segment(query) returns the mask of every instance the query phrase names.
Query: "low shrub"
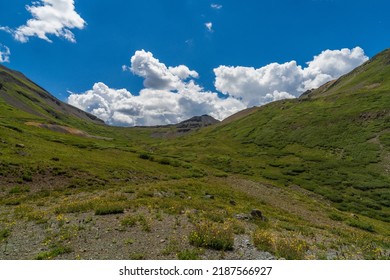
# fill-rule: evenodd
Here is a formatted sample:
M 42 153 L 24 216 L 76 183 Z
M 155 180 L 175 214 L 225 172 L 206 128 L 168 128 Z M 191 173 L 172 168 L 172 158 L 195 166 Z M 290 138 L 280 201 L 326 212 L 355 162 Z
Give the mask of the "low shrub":
M 257 229 L 253 235 L 253 241 L 256 247 L 260 250 L 269 252 L 279 257 L 292 260 L 297 260 L 304 259 L 306 252 L 309 248 L 306 242 L 303 240 L 293 236 L 284 237 L 284 236 L 279 237 L 269 232 L 262 229 Z
M 153 156 L 150 155 L 146 153 L 141 153 L 140 155 L 139 153 L 139 158 L 142 159 L 149 160 L 153 160 Z
M 258 249 L 262 251 L 266 251 L 271 253 L 275 253 L 276 249 L 275 247 L 276 245 L 276 241 L 275 237 L 269 232 L 264 230 L 259 229 L 254 232 L 253 236 L 253 240 L 254 244 Z
M 146 232 L 151 232 L 151 226 L 150 222 L 145 216 L 141 215 L 139 215 L 138 218 L 138 220 L 142 230 Z
M 120 214 L 124 213 L 124 208 L 122 204 L 118 203 L 107 203 L 109 202 L 102 204 L 96 206 L 95 211 L 95 215 L 105 215 L 116 214 Z
M 370 232 L 375 232 L 375 230 L 373 226 L 367 223 L 354 219 L 351 219 L 347 221 L 347 224 L 352 227 L 353 227 Z
M 198 251 L 194 250 L 185 250 L 183 251 L 182 251 L 177 254 L 177 258 L 180 260 L 200 260 Z
M 132 215 L 128 215 L 124 217 L 120 222 L 122 226 L 127 227 L 132 227 L 136 225 L 138 220 L 138 217 Z
M 277 247 L 276 254 L 277 256 L 285 258 L 291 260 L 299 260 L 304 259 L 306 251 L 308 250 L 308 246 L 306 242 L 303 240 L 297 238 L 291 237 L 285 237 L 277 240 L 276 249 Z
M 195 246 L 208 248 L 218 250 L 232 250 L 234 245 L 234 235 L 232 227 L 229 223 L 219 224 L 221 223 L 215 223 L 208 221 L 204 221 L 197 225 L 196 226 L 195 230 L 191 232 L 189 237 L 190 243 Z
M 93 202 L 91 201 L 84 201 L 80 202 L 72 202 L 61 205 L 57 207 L 56 206 L 55 212 L 56 214 L 65 213 L 73 213 L 86 212 L 92 209 L 93 207 Z
M 66 247 L 62 245 L 57 245 L 49 251 L 40 253 L 34 258 L 37 260 L 49 260 L 54 258 L 60 255 L 61 255 L 73 252 L 72 251 L 72 249 L 68 247 Z
M 6 228 L 1 230 L 0 231 L 0 242 L 6 239 L 10 236 L 10 230 Z
M 330 215 L 329 213 L 329 218 L 335 221 L 341 221 L 345 220 L 345 218 L 335 213 L 331 213 Z
M 26 186 L 17 186 L 13 187 L 13 188 L 9 190 L 9 194 L 17 194 L 30 192 L 30 188 Z

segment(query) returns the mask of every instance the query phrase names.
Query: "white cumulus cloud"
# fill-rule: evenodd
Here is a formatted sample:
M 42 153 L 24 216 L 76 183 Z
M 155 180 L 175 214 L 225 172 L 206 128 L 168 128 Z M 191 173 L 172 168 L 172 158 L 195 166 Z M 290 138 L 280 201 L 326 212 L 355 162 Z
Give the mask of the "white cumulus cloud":
M 75 28 L 82 29 L 85 27 L 86 23 L 82 17 L 75 11 L 75 7 L 74 0 L 42 0 L 33 2 L 31 6 L 26 6 L 27 11 L 31 13 L 32 18 L 27 21 L 25 25 L 20 26 L 15 29 L 7 27 L 1 27 L 0 30 L 1 30 L 11 33 L 17 41 L 23 42 L 27 42 L 29 38 L 35 36 L 48 42 L 52 42 L 48 37 L 48 35 L 52 35 L 64 38 L 72 42 L 76 42 L 75 37 L 71 30 Z
M 245 108 L 239 100 L 230 97 L 220 98 L 217 93 L 203 90 L 192 78 L 198 78 L 198 73 L 183 65 L 175 67 L 168 67 L 155 58 L 152 53 L 141 50 L 135 52 L 131 59 L 131 66 L 122 68 L 131 71 L 136 75 L 144 78 L 144 84 L 145 88 L 140 91 L 139 95 L 134 95 L 125 89 L 113 89 L 102 83 L 96 83 L 92 89 L 80 94 L 72 93 L 68 99 L 68 103 L 93 114 L 112 125 L 128 126 L 143 125 L 161 125 L 179 122 L 197 115 L 209 114 L 215 118 L 221 120 Z
M 152 52 L 147 52 L 143 50 L 135 52 L 131 59 L 131 67 L 128 67 L 134 74 L 144 78 L 144 85 L 146 88 L 161 89 L 176 89 L 182 85 L 182 80 L 184 80 L 191 77 L 196 78 L 198 77 L 198 72 L 191 70 L 186 66 L 182 65 L 175 67 L 168 67 L 153 56 Z
M 357 47 L 353 49 L 327 50 L 316 56 L 303 67 L 292 61 L 281 64 L 273 63 L 260 68 L 246 67 L 235 67 L 221 66 L 215 69 L 215 88 L 227 96 L 221 98 L 217 93 L 205 90 L 193 80 L 199 77 L 198 73 L 184 65 L 169 67 L 154 57 L 152 53 L 143 50 L 137 51 L 131 58 L 131 66 L 123 66 L 122 69 L 144 78 L 144 87 L 137 96 L 124 89 L 113 89 L 103 83 L 96 83 L 92 89 L 80 94 L 72 93 L 67 100 L 70 104 L 95 115 L 112 125 L 128 126 L 143 125 L 159 125 L 176 123 L 197 115 L 207 114 L 221 120 L 247 107 L 256 106 L 278 100 L 297 97 L 308 89 L 315 88 L 330 80 L 335 79 L 357 67 L 368 59 L 361 48 Z
M 281 64 L 277 63 L 272 63 L 261 68 L 221 66 L 213 70 L 216 76 L 215 83 L 216 89 L 224 94 L 238 98 L 248 106 L 261 105 L 269 102 L 286 98 L 292 98 L 300 96 L 305 90 L 316 88 L 329 81 L 337 78 L 347 73 L 368 60 L 360 46 L 353 49 L 327 50 L 316 56 L 304 67 L 297 65 L 296 61 L 292 61 Z
M 0 63 L 10 62 L 10 57 L 11 53 L 9 48 L 8 47 L 1 44 L 0 45 Z
M 359 47 L 356 47 L 352 49 L 345 48 L 340 50 L 326 50 L 322 52 L 318 56 L 314 56 L 313 60 L 307 63 L 308 67 L 303 69 L 304 79 L 304 90 L 310 89 L 317 88 L 323 84 L 331 80 L 338 78 L 343 75 L 349 72 L 363 63 L 369 59 L 365 54 L 363 49 Z

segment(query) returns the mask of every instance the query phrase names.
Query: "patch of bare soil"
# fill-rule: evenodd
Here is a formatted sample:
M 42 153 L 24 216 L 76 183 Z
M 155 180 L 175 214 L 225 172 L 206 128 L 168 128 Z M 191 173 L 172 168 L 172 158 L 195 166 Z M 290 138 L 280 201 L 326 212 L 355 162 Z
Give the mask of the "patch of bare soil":
M 91 135 L 81 130 L 76 129 L 71 127 L 64 126 L 51 124 L 45 124 L 33 122 L 25 122 L 26 125 L 38 127 L 50 130 L 56 132 L 60 133 L 69 134 L 81 137 L 98 139 L 103 140 L 112 140 L 112 138 L 103 137 Z

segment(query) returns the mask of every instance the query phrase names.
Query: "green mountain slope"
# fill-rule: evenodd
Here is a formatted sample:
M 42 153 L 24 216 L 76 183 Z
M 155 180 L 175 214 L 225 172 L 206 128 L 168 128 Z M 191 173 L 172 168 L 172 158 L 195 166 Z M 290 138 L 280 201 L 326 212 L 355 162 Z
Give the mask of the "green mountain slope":
M 286 186 L 294 184 L 319 194 L 333 202 L 335 206 L 341 210 L 358 213 L 388 222 L 390 222 L 390 104 L 390 50 L 386 50 L 355 70 L 336 81 L 331 82 L 318 89 L 304 95 L 300 99 L 276 102 L 260 107 L 249 115 L 235 121 L 187 138 L 184 145 L 181 139 L 174 144 L 174 149 L 185 153 L 186 147 L 201 146 L 202 154 L 199 162 L 216 167 L 225 172 L 242 173 Z
M 281 101 L 244 111 L 222 122 L 176 138 L 155 136 L 172 133 L 170 127 L 126 128 L 106 126 L 93 117 L 57 100 L 21 74 L 2 67 L 0 71 L 0 259 L 176 259 L 215 258 L 237 259 L 276 258 L 299 259 L 390 259 L 390 195 L 389 191 L 390 149 L 390 54 L 387 50 L 347 75 L 297 99 Z
M 77 120 L 91 121 L 95 123 L 102 124 L 103 122 L 96 117 L 79 109 L 62 102 L 54 97 L 49 93 L 23 75 L 22 73 L 11 70 L 1 65 L 0 66 L 0 101 L 1 111 L 12 115 L 13 110 L 18 109 L 24 112 L 26 117 L 32 115 L 45 120 L 60 123 L 71 123 Z

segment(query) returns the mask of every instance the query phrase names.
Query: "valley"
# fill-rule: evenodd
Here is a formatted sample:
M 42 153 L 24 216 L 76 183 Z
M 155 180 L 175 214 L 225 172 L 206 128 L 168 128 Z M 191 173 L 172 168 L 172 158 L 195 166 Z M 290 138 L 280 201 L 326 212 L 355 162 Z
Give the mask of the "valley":
M 338 80 L 306 93 L 297 99 L 279 101 L 246 110 L 221 122 L 215 122 L 204 116 L 202 120 L 206 125 L 194 126 L 194 120 L 182 126 L 140 127 L 109 127 L 95 117 L 58 100 L 20 73 L 0 67 L 0 259 L 390 259 L 390 50 L 386 50 Z

